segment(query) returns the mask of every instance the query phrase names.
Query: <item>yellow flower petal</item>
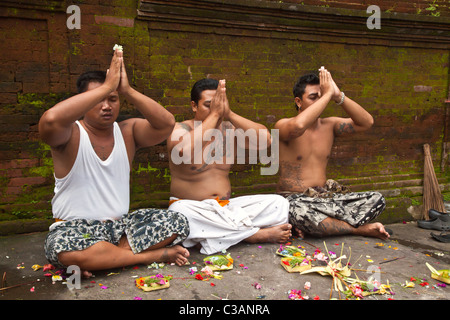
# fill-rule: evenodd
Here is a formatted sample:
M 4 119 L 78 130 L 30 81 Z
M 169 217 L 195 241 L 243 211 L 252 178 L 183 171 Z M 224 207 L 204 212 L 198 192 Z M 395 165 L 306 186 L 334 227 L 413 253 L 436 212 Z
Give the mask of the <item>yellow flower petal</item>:
M 62 281 L 63 280 L 61 276 L 57 275 L 53 275 L 52 277 L 52 281 L 54 282 L 58 281 Z

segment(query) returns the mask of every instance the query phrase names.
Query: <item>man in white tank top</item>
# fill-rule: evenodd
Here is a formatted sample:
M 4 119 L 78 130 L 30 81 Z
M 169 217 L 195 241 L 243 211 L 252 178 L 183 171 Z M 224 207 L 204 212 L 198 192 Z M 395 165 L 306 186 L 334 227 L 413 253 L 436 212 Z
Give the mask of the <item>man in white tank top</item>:
M 129 206 L 129 177 L 132 160 L 138 148 L 152 146 L 165 140 L 171 133 L 175 123 L 173 115 L 155 101 L 133 89 L 129 84 L 121 50 L 116 48 L 108 71 L 89 72 L 82 75 L 77 82 L 79 94 L 59 103 L 44 113 L 39 123 L 39 132 L 43 141 L 50 145 L 54 164 L 55 186 L 55 194 L 52 205 L 55 222 L 50 228 L 45 247 L 47 257 L 52 264 L 64 266 L 77 265 L 87 277 L 90 271 L 113 268 L 142 263 L 147 264 L 154 262 L 174 262 L 180 265 L 186 264 L 189 251 L 176 243 L 181 243 L 190 232 L 185 216 L 167 210 L 143 209 L 128 214 Z M 116 123 L 120 107 L 119 94 L 138 110 L 145 118 L 132 118 Z

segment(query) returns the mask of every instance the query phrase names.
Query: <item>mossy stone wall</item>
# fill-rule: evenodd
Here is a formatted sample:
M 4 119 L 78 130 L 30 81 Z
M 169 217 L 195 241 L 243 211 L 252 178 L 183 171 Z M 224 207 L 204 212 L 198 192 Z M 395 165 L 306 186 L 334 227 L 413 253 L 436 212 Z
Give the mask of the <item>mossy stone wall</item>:
M 365 8 L 350 1 L 251 1 L 235 0 L 226 2 L 215 0 L 193 1 L 107 1 L 27 1 L 17 4 L 7 1 L 0 3 L 0 38 L 4 44 L 0 65 L 0 225 L 13 221 L 45 220 L 51 218 L 51 200 L 53 193 L 52 162 L 48 146 L 40 141 L 36 126 L 43 112 L 61 100 L 75 93 L 75 82 L 80 73 L 93 69 L 107 69 L 115 43 L 123 44 L 129 81 L 140 91 L 156 100 L 173 113 L 178 121 L 191 117 L 189 105 L 190 89 L 194 82 L 204 77 L 223 78 L 227 80 L 227 92 L 231 108 L 242 116 L 263 123 L 270 129 L 279 118 L 296 115 L 291 89 L 298 76 L 324 65 L 329 69 L 338 85 L 346 94 L 367 109 L 375 118 L 375 127 L 364 133 L 336 139 L 329 163 L 329 177 L 350 185 L 355 191 L 381 190 L 388 199 L 388 208 L 380 219 L 387 223 L 417 218 L 417 211 L 422 201 L 422 184 L 424 160 L 423 144 L 430 143 L 436 172 L 446 199 L 450 201 L 449 138 L 449 44 L 448 8 L 445 2 L 432 2 L 436 10 L 430 10 L 430 1 L 401 2 L 377 1 L 381 9 L 381 30 L 369 30 L 365 24 L 368 17 Z M 137 151 L 132 171 L 132 209 L 143 207 L 167 207 L 170 176 L 166 146 L 162 144 Z M 235 195 L 274 192 L 277 176 L 261 176 L 258 165 L 234 165 L 230 174 Z M 72 3 L 81 8 L 81 29 L 68 29 L 66 9 Z M 122 101 L 121 119 L 139 115 L 127 101 Z M 336 105 L 330 104 L 322 116 L 346 116 Z

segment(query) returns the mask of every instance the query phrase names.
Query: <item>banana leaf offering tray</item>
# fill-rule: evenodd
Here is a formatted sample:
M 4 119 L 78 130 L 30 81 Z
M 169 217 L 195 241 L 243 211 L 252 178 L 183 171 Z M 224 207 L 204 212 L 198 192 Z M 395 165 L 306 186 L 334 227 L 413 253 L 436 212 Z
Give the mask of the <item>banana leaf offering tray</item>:
M 450 284 L 450 269 L 447 269 L 437 270 L 433 267 L 430 264 L 426 263 L 427 267 L 430 269 L 431 273 L 431 277 L 436 280 L 449 284 Z
M 170 281 L 172 278 L 172 276 L 164 276 L 160 274 L 159 274 L 151 276 L 143 277 L 136 279 L 136 286 L 140 289 L 147 292 L 150 291 L 158 290 L 163 289 L 170 287 Z
M 216 271 L 230 270 L 233 269 L 233 259 L 232 259 L 230 254 L 229 253 L 225 255 L 212 255 L 207 257 L 203 259 L 205 265 L 209 266 L 211 270 Z
M 281 246 L 275 253 L 283 257 L 281 259 L 281 264 L 285 269 L 286 271 L 291 272 L 302 272 L 306 270 L 311 269 L 311 260 L 306 257 L 305 251 L 297 247 L 293 246 Z

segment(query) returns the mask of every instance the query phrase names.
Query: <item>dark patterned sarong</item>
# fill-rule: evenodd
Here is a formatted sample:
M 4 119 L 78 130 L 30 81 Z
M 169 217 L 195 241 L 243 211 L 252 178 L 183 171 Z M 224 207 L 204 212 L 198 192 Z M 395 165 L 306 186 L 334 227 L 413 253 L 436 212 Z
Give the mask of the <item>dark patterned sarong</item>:
M 157 244 L 170 237 L 174 234 L 178 235 L 174 242 L 172 242 L 171 246 L 181 243 L 185 240 L 189 233 L 189 227 L 187 219 L 181 214 L 170 210 L 156 209 L 140 209 L 126 215 L 123 219 L 102 221 L 96 220 L 78 219 L 62 222 L 52 227 L 45 241 L 45 253 L 48 260 L 52 265 L 64 267 L 58 260 L 58 253 L 68 251 L 77 251 L 86 249 L 101 241 L 106 241 L 115 245 L 119 243 L 121 237 L 125 234 L 132 251 L 136 254 L 145 250 L 152 246 Z
M 309 188 L 305 193 L 297 193 L 285 195 L 290 204 L 289 215 L 289 219 L 291 224 L 306 233 L 313 234 L 320 234 L 318 226 L 322 221 L 328 217 L 344 221 L 356 228 L 365 224 L 379 216 L 385 208 L 386 204 L 384 197 L 378 192 L 352 192 L 347 188 L 330 179 L 324 187 Z

